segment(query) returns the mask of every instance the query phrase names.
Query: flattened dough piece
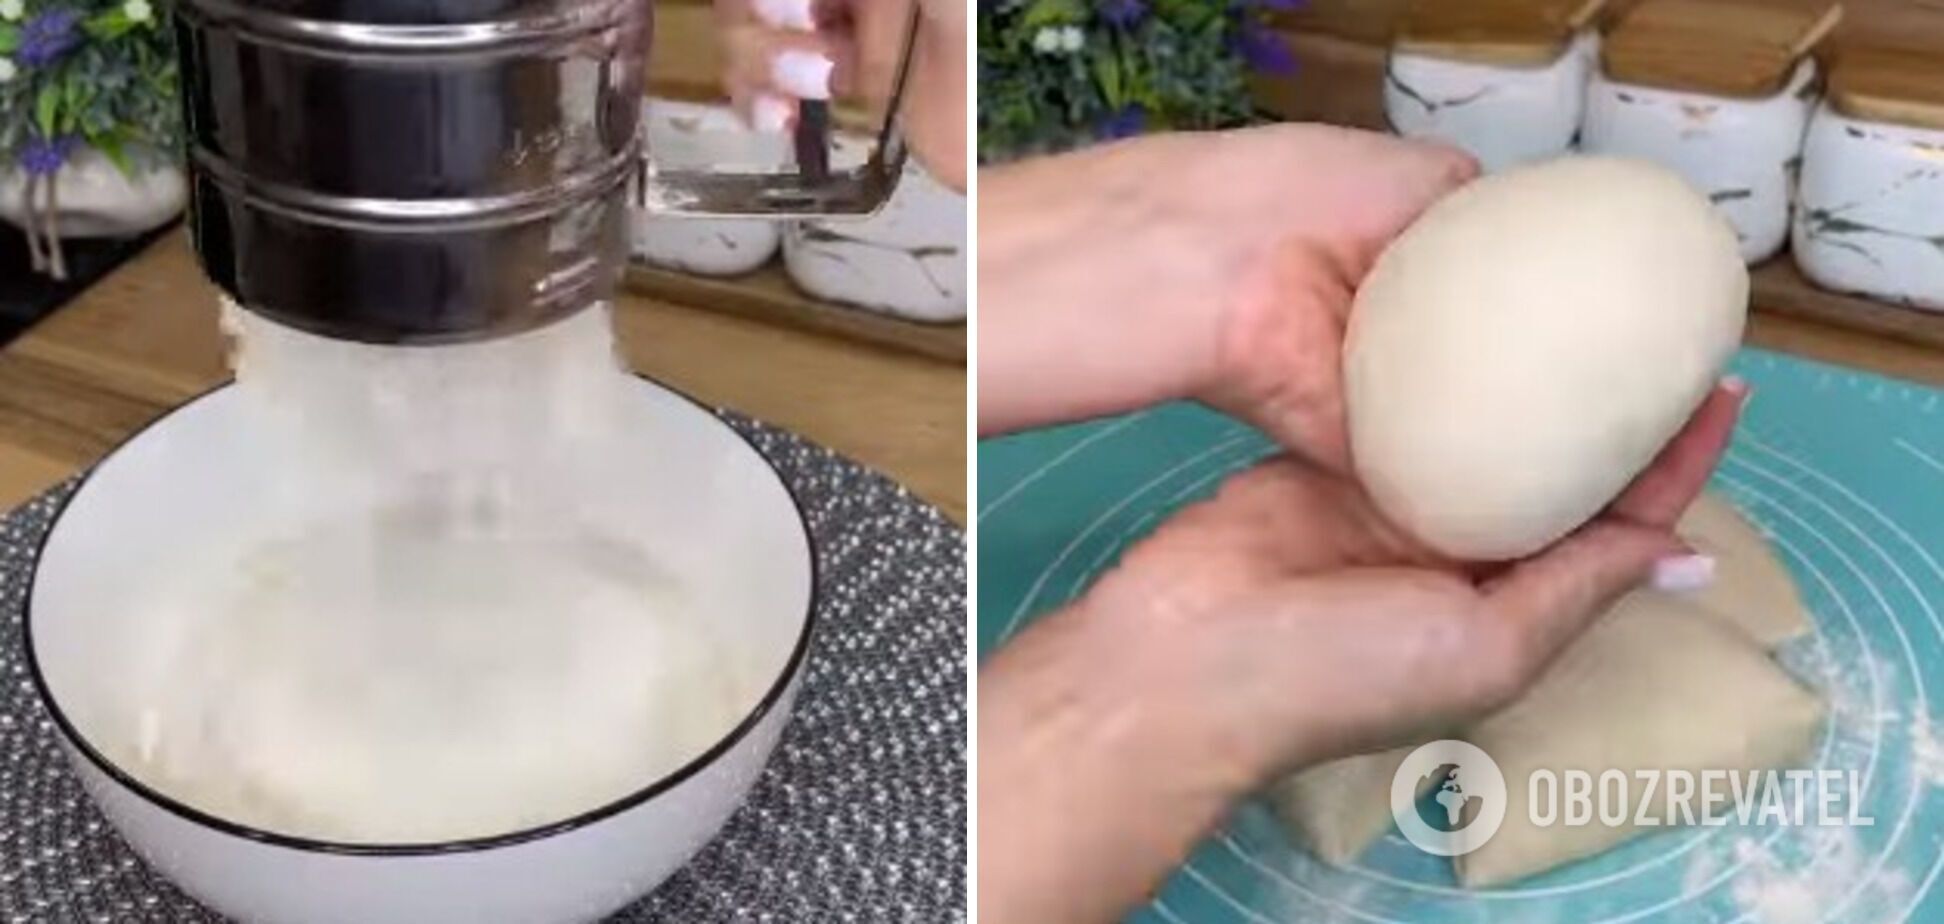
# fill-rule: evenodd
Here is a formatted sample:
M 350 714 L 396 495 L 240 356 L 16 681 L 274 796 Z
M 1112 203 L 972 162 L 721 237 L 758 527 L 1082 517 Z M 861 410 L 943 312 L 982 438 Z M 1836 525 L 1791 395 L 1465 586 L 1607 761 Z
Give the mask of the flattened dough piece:
M 1656 597 L 1669 600 L 1672 607 L 1702 611 L 1769 650 L 1811 631 L 1811 622 L 1791 577 L 1762 534 L 1726 500 L 1711 493 L 1699 496 L 1679 522 L 1677 532 L 1696 549 L 1716 558 L 1715 582 L 1703 590 L 1673 597 L 1651 589 L 1636 590 L 1626 601 L 1627 606 L 1648 606 Z M 1389 785 L 1396 768 L 1413 748 L 1408 747 L 1321 764 L 1290 775 L 1272 785 L 1264 794 L 1280 818 L 1317 857 L 1336 865 L 1348 864 L 1390 829 Z
M 1699 551 L 1714 557 L 1716 564 L 1715 580 L 1708 588 L 1683 596 L 1689 603 L 1738 628 L 1769 650 L 1811 632 L 1812 622 L 1788 571 L 1763 535 L 1726 500 L 1709 492 L 1698 497 L 1678 523 L 1675 531 Z
M 1265 795 L 1281 821 L 1319 858 L 1338 867 L 1350 863 L 1393 825 L 1389 802 L 1391 778 L 1414 746 L 1345 758 L 1320 764 L 1288 776 L 1270 786 Z
M 1636 808 L 1645 787 L 1632 774 L 1641 769 L 1701 771 L 1722 770 L 1741 773 L 1800 767 L 1811 752 L 1823 717 L 1823 704 L 1738 631 L 1674 598 L 1634 595 L 1626 598 L 1558 659 L 1525 697 L 1478 725 L 1465 737 L 1495 759 L 1507 779 L 1509 803 L 1503 826 L 1485 845 L 1455 861 L 1459 878 L 1467 887 L 1484 887 L 1519 879 L 1613 847 L 1643 831 L 1633 826 L 1634 810 L 1622 826 L 1536 827 L 1530 823 L 1528 780 L 1534 771 L 1580 769 L 1597 776 L 1610 768 L 1627 774 L 1629 807 Z M 1666 796 L 1657 790 L 1648 800 L 1648 816 L 1668 822 Z

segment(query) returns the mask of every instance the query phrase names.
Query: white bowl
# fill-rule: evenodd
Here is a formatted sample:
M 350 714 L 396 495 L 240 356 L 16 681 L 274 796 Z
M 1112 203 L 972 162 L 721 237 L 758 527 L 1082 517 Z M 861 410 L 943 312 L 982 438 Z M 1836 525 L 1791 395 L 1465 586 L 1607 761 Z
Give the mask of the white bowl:
M 652 890 L 710 839 L 744 798 L 778 739 L 798 689 L 813 622 L 814 565 L 803 517 L 780 477 L 755 449 L 714 416 L 672 391 L 645 382 L 627 398 L 644 446 L 662 447 L 638 460 L 641 482 L 629 486 L 614 515 L 660 537 L 656 553 L 710 594 L 711 618 L 726 621 L 756 677 L 771 678 L 752 709 L 708 750 L 661 779 L 645 779 L 631 795 L 540 827 L 462 841 L 414 844 L 329 843 L 255 828 L 208 814 L 155 790 L 106 758 L 89 717 L 114 714 L 141 655 L 138 597 L 183 556 L 261 517 L 259 501 L 278 474 L 235 435 L 246 404 L 235 388 L 218 389 L 155 421 L 94 469 L 60 510 L 40 552 L 23 621 L 31 676 L 85 788 L 133 849 L 188 892 L 224 915 L 251 922 L 535 923 L 595 920 Z
M 659 167 L 677 169 L 780 171 L 791 162 L 788 134 L 757 132 L 747 127 L 728 107 L 653 98 L 644 101 L 642 123 L 648 157 Z M 756 269 L 773 257 L 781 244 L 779 222 L 761 219 L 721 219 L 658 215 L 638 208 L 631 213 L 631 248 L 636 257 L 649 263 L 703 275 L 736 275 Z

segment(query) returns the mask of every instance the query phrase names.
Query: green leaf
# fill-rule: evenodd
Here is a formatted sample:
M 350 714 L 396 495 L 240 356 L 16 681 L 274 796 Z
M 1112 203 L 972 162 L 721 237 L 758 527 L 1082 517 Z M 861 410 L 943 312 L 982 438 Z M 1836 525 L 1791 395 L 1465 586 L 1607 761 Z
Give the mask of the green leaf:
M 79 118 L 86 108 L 91 94 L 89 87 L 80 79 L 67 80 L 63 85 L 60 113 L 57 126 L 60 133 L 69 134 L 75 131 Z
M 1103 44 L 1094 53 L 1093 67 L 1094 77 L 1100 88 L 1105 101 L 1111 109 L 1118 110 L 1122 107 L 1124 101 L 1121 69 L 1119 57 L 1116 50 Z
M 15 26 L 0 24 L 0 53 L 9 53 L 17 49 L 19 42 L 19 29 Z
M 1079 0 L 1032 0 L 1018 25 L 1024 31 L 1029 40 L 1032 33 L 1045 26 L 1066 24 L 1079 19 L 1083 11 Z
M 37 99 L 35 113 L 36 123 L 42 138 L 53 138 L 56 129 L 62 89 L 59 84 L 50 83 L 42 87 Z
M 133 177 L 133 166 L 127 155 L 123 141 L 123 133 L 118 129 L 112 128 L 106 131 L 89 135 L 87 140 L 90 146 L 101 152 L 124 176 Z
M 84 22 L 83 29 L 86 33 L 98 40 L 111 41 L 129 32 L 136 25 L 127 18 L 121 7 L 117 6 Z

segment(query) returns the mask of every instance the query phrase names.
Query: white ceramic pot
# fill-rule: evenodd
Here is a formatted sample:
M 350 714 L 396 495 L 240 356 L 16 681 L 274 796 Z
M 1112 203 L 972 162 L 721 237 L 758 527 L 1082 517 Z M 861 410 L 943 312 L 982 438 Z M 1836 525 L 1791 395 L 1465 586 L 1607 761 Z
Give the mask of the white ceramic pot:
M 780 133 L 761 133 L 751 130 L 727 107 L 650 98 L 644 103 L 643 129 L 650 158 L 657 166 L 684 169 L 780 170 L 791 162 L 788 136 Z M 781 233 L 778 222 L 755 219 L 700 219 L 660 216 L 638 209 L 631 216 L 633 254 L 645 262 L 705 275 L 733 275 L 750 271 L 766 263 L 779 248 Z
M 910 163 L 888 203 L 877 214 L 857 220 L 820 220 L 796 222 L 786 228 L 784 246 L 785 264 L 793 280 L 805 291 L 820 298 L 914 320 L 937 323 L 962 322 L 967 316 L 965 289 L 966 267 L 964 250 L 968 210 L 965 197 L 934 180 L 915 163 Z M 839 138 L 834 146 L 833 165 L 846 168 L 861 163 L 869 146 L 855 139 Z
M 187 187 L 183 171 L 173 164 L 139 170 L 132 176 L 124 175 L 103 155 L 90 148 L 77 149 L 55 175 L 59 235 L 64 238 L 118 237 L 142 233 L 163 225 L 182 212 L 186 202 Z M 27 220 L 26 193 L 28 176 L 15 168 L 0 174 L 0 218 L 25 229 Z
M 1591 82 L 1581 145 L 1586 152 L 1646 159 L 1675 170 L 1713 201 L 1737 232 L 1743 258 L 1752 264 L 1776 254 L 1787 236 L 1803 137 L 1817 93 L 1816 68 L 1812 58 L 1800 62 L 1780 92 L 1762 99 L 1739 99 L 1619 83 L 1596 73 Z
M 1799 200 L 1792 238 L 1794 258 L 1805 275 L 1825 288 L 1925 309 L 1944 311 L 1944 131 L 1864 121 L 1846 117 L 1825 103 L 1813 118 L 1804 150 Z
M 25 615 L 30 672 L 86 789 L 133 849 L 206 905 L 241 921 L 304 924 L 529 924 L 596 920 L 654 888 L 711 838 L 745 796 L 778 739 L 796 695 L 811 633 L 813 568 L 804 520 L 779 476 L 752 447 L 711 414 L 671 391 L 645 383 L 624 395 L 647 452 L 635 465 L 642 480 L 624 490 L 615 521 L 650 525 L 721 625 L 729 626 L 755 678 L 769 678 L 752 709 L 709 749 L 662 779 L 647 779 L 629 796 L 538 828 L 474 840 L 418 845 L 332 844 L 260 830 L 213 816 L 151 787 L 105 756 L 104 731 L 140 707 L 128 681 L 148 658 L 138 602 L 183 555 L 210 555 L 227 533 L 261 528 L 261 509 L 279 474 L 238 430 L 248 402 L 235 388 L 217 390 L 162 418 L 117 450 L 88 476 L 58 515 L 40 555 Z
M 1482 64 L 1394 50 L 1388 58 L 1383 95 L 1386 113 L 1393 130 L 1404 137 L 1436 139 L 1466 149 L 1488 173 L 1557 156 L 1569 151 L 1580 126 L 1588 78 L 1598 54 L 1598 34 L 1589 30 L 1578 35 L 1564 53 L 1548 66 L 1526 68 Z

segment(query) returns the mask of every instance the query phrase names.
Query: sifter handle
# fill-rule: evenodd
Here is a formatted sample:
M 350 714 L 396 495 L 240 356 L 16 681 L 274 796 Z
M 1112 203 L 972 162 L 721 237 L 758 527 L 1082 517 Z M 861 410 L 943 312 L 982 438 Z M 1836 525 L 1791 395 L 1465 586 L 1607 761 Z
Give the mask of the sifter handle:
M 828 101 L 807 100 L 800 103 L 793 141 L 796 154 L 795 172 L 775 173 L 693 170 L 659 170 L 647 150 L 638 150 L 634 200 L 637 205 L 659 214 L 704 217 L 757 217 L 780 218 L 871 214 L 886 202 L 902 174 L 907 151 L 899 129 L 919 20 L 915 3 L 908 15 L 898 68 L 874 148 L 863 166 L 838 171 L 830 168 L 830 117 Z

